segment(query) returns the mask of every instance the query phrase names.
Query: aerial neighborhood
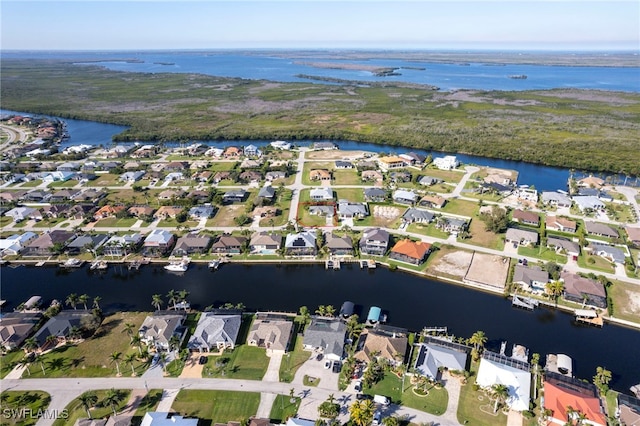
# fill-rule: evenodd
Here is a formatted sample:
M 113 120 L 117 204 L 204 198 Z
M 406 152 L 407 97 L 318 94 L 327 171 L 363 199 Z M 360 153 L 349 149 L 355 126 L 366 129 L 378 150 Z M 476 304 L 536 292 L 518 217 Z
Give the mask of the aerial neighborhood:
M 455 155 L 429 156 L 406 149 L 390 153 L 342 150 L 330 141 L 300 147 L 285 141 L 241 145 L 184 143 L 166 146 L 155 144 L 74 145 L 61 150 L 52 142 L 60 132 L 60 121 L 12 115 L 3 118 L 1 125 L 25 132 L 26 139 L 2 145 L 0 208 L 2 269 L 21 264 L 102 271 L 110 267 L 147 268 L 155 264 L 180 277 L 195 262 L 217 269 L 234 262 L 317 262 L 328 269 L 385 267 L 510 297 L 514 306 L 534 311 L 540 304 L 569 312 L 581 323 L 600 328 L 609 322 L 640 328 L 640 212 L 637 189 L 593 176 L 572 174 L 565 187 L 539 190 L 518 180 L 517 171 L 462 164 Z M 445 326 L 412 331 L 387 324 L 383 307 L 365 307 L 356 314 L 351 300 L 340 306 L 301 306 L 297 312 L 249 312 L 240 300 L 198 311 L 190 308 L 188 291 L 177 291 L 149 296 L 151 312 L 102 313 L 99 295 L 75 294 L 45 307 L 36 295 L 0 318 L 3 382 L 25 387 L 29 378 L 71 378 L 80 385 L 104 378 L 107 388 L 81 389 L 61 407 L 69 417 L 66 424 L 85 425 L 124 424 L 163 425 L 227 424 L 307 426 L 351 422 L 357 426 L 413 424 L 544 424 L 637 425 L 640 420 L 640 399 L 621 393 L 612 396 L 608 387 L 612 372 L 600 366 L 592 378 L 573 376 L 571 354 L 536 354 L 517 342 L 503 342 L 498 352 L 484 347 L 490 337 L 480 330 L 470 336 L 453 336 Z M 58 395 L 23 387 L 34 396 L 35 411 L 60 402 Z M 224 421 L 204 408 L 214 399 L 230 413 Z M 17 396 L 6 396 L 2 403 L 18 407 Z M 217 388 L 198 387 L 197 383 L 224 383 Z

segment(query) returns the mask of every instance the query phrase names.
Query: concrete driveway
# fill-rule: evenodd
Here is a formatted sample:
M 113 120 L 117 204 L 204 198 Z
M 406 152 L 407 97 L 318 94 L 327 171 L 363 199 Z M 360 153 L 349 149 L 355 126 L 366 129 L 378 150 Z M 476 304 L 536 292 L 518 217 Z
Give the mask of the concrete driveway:
M 328 369 L 324 368 L 326 358 L 323 357 L 319 362 L 316 358 L 317 354 L 315 351 L 311 357 L 299 368 L 292 382 L 292 385 L 300 386 L 304 386 L 303 379 L 305 375 L 319 379 L 316 385 L 326 389 L 338 390 L 338 383 L 339 373 L 332 373 L 332 369 Z

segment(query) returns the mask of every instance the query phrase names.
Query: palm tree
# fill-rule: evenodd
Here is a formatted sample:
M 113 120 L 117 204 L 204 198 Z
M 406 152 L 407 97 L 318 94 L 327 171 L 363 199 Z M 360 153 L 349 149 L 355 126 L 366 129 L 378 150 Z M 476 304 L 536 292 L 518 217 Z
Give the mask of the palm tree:
M 326 314 L 326 309 L 325 305 L 319 305 L 318 309 L 314 312 L 318 315 L 321 316 L 325 316 Z
M 497 384 L 492 386 L 493 393 L 495 398 L 496 398 L 494 408 L 494 413 L 497 412 L 498 406 L 504 403 L 508 396 L 509 395 L 507 386 L 506 386 L 502 384 Z
M 46 374 L 44 366 L 44 361 L 42 355 L 37 353 L 34 353 L 33 360 L 32 362 L 38 362 L 40 365 L 44 376 L 45 375 L 46 377 Z
M 121 358 L 122 353 L 117 351 L 113 351 L 109 356 L 109 358 L 111 363 L 115 363 L 117 370 L 117 376 L 121 376 L 121 374 L 119 368 L 119 362 Z
M 141 346 L 142 341 L 140 336 L 139 334 L 136 334 L 132 335 L 130 344 L 137 347 L 139 351 L 139 355 L 142 355 L 142 344 Z
M 131 366 L 132 373 L 132 377 L 136 375 L 134 367 L 134 365 L 133 365 L 136 360 L 136 354 L 134 353 L 130 353 L 126 355 L 125 356 L 123 360 L 125 363 Z
M 166 366 L 167 356 L 166 352 L 160 352 L 159 357 L 159 362 L 162 364 L 163 372 L 166 373 Z
M 108 390 L 104 399 L 102 402 L 102 405 L 109 405 L 112 409 L 115 417 L 117 415 L 116 408 L 118 404 L 122 401 L 123 397 L 121 393 L 113 388 Z
M 178 335 L 173 334 L 169 340 L 169 348 L 175 352 L 179 347 L 180 343 L 180 339 Z
M 475 348 L 477 352 L 478 351 L 485 346 L 483 345 L 487 342 L 487 338 L 484 332 L 480 330 L 478 330 L 473 334 L 469 340 L 470 343 L 474 345 L 474 350 Z
M 178 292 L 178 297 L 180 302 L 186 302 L 187 297 L 190 295 L 190 294 L 191 293 L 184 289 Z
M 27 352 L 32 352 L 39 347 L 37 340 L 33 337 L 26 339 L 23 345 L 23 349 Z
M 356 401 L 351 405 L 349 409 L 350 415 L 350 420 L 358 426 L 365 426 L 371 424 L 373 417 L 375 407 L 373 401 L 369 400 L 362 400 L 360 401 Z
M 51 335 L 49 335 L 45 340 L 45 346 L 48 347 L 51 345 L 55 347 L 57 343 L 58 339 L 57 336 Z
M 29 376 L 31 375 L 29 367 L 30 362 L 28 356 L 24 356 L 23 358 L 18 361 L 16 365 L 19 367 L 24 367 L 27 371 Z
M 81 332 L 79 328 L 74 326 L 72 327 L 71 327 L 68 333 L 68 335 L 69 339 L 74 340 L 79 339 L 81 336 Z
M 400 419 L 396 416 L 389 416 L 382 419 L 382 422 L 384 426 L 400 426 Z
M 86 412 L 89 419 L 93 419 L 90 412 L 90 408 L 94 407 L 98 400 L 97 396 L 94 391 L 89 391 L 80 395 L 78 398 Z
M 309 311 L 307 306 L 301 306 L 299 309 L 299 313 L 303 318 L 303 322 L 304 320 L 303 326 L 307 324 L 310 317 Z
M 612 377 L 612 373 L 608 370 L 603 367 L 599 366 L 596 369 L 596 374 L 593 378 L 593 382 L 596 387 L 604 394 L 608 389 L 608 385 Z
M 546 290 L 549 295 L 554 298 L 556 306 L 557 307 L 558 298 L 561 296 L 564 290 L 564 284 L 562 281 L 558 280 L 554 280 L 546 284 Z
M 152 300 L 151 304 L 155 307 L 157 311 L 159 311 L 161 306 L 163 303 L 162 299 L 160 294 L 155 294 L 152 296 Z
M 178 296 L 174 289 L 170 289 L 166 296 L 168 298 L 168 302 L 169 304 L 173 304 L 174 310 L 176 309 L 176 304 L 178 300 Z
M 66 304 L 70 306 L 75 310 L 76 310 L 76 306 L 78 302 L 78 298 L 79 299 L 76 293 L 71 293 L 67 298 L 65 302 Z
M 327 305 L 325 308 L 326 315 L 329 317 L 334 317 L 336 309 L 331 305 Z
M 125 323 L 122 332 L 127 334 L 130 338 L 132 341 L 133 339 L 133 332 L 135 325 L 131 323 Z
M 100 309 L 99 302 L 103 299 L 99 296 L 95 296 L 93 299 L 93 307 L 96 309 Z
M 89 296 L 87 294 L 83 294 L 78 297 L 78 303 L 79 303 L 83 304 L 84 308 L 84 310 L 87 310 L 87 304 L 89 300 Z

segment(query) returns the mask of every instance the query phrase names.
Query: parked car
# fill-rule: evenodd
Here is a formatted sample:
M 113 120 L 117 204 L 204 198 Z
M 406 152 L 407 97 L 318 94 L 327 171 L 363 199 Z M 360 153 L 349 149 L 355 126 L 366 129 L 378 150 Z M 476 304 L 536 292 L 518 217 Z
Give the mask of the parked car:
M 316 356 L 316 360 L 320 361 L 321 359 L 322 361 L 323 356 L 323 355 L 324 354 L 320 353 Z
M 333 367 L 332 371 L 335 373 L 340 373 L 342 366 L 342 364 L 338 361 L 337 361 L 333 363 Z
M 380 411 L 376 411 L 373 417 L 372 425 L 379 425 L 381 422 L 382 415 Z
M 324 368 L 326 369 L 330 369 L 332 364 L 331 360 L 326 360 L 324 364 Z
M 207 357 L 205 356 L 200 356 L 198 361 L 200 365 L 206 364 L 207 362 Z
M 359 393 L 357 394 L 356 395 L 356 399 L 359 400 L 371 400 L 372 398 L 372 396 L 367 394 Z
M 361 392 L 362 388 L 362 382 L 359 380 L 355 382 L 354 386 L 354 390 L 357 392 Z

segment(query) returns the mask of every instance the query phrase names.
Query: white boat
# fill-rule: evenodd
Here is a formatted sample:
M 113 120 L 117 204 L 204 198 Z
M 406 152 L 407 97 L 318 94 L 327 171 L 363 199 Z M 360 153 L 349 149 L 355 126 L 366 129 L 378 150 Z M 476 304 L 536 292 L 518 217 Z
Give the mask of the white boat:
M 219 266 L 220 265 L 220 261 L 221 260 L 217 259 L 209 262 L 208 267 L 213 269 L 216 270 Z
M 103 270 L 107 269 L 108 265 L 108 264 L 106 261 L 102 260 L 97 260 L 92 263 L 90 267 L 91 270 Z
M 164 269 L 169 271 L 176 272 L 183 272 L 187 271 L 188 267 L 188 262 L 181 261 L 179 262 L 172 262 L 169 264 L 164 266 Z
M 81 267 L 85 261 L 74 258 L 70 258 L 60 265 L 61 267 L 68 268 L 74 268 Z

